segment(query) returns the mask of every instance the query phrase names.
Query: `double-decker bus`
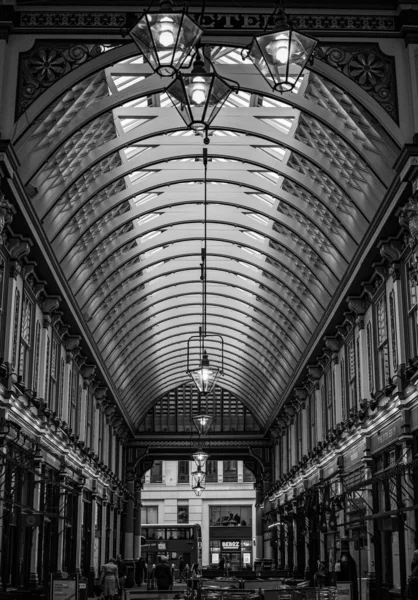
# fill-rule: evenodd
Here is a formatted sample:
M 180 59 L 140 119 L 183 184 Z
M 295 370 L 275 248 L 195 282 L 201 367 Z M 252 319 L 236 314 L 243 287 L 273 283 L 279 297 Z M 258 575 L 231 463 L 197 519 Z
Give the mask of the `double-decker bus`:
M 153 564 L 158 562 L 158 557 L 164 555 L 168 557 L 170 565 L 173 562 L 177 568 L 179 556 L 183 557 L 184 565 L 188 564 L 190 567 L 195 563 L 201 565 L 202 551 L 201 526 L 198 524 L 185 524 L 174 523 L 170 524 L 148 524 L 141 527 L 142 545 L 141 553 L 148 565 Z

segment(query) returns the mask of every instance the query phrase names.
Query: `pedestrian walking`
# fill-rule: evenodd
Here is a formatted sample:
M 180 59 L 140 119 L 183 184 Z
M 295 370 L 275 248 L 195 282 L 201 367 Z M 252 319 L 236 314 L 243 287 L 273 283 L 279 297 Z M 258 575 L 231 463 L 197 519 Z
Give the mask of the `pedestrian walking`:
M 105 600 L 114 600 L 115 595 L 118 593 L 119 583 L 118 572 L 118 568 L 115 561 L 112 557 L 106 564 L 104 564 L 101 570 L 100 583 L 102 587 Z

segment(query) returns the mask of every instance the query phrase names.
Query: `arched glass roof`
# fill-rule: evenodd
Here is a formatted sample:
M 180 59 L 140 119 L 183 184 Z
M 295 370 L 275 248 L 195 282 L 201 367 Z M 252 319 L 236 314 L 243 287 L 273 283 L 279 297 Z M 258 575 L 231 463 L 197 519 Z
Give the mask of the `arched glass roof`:
M 273 94 L 252 65 L 246 63 L 235 48 L 214 47 L 211 55 L 219 73 L 240 82 L 240 92 L 232 95 L 215 119 L 208 147 L 207 190 L 207 312 L 208 332 L 224 338 L 224 373 L 218 384 L 243 403 L 256 417 L 261 427 L 266 429 L 277 414 L 290 379 L 305 357 L 305 352 L 371 224 L 393 178 L 398 148 L 379 119 L 364 109 L 360 99 L 316 71 L 307 71 L 294 93 Z M 16 144 L 23 179 L 52 250 L 92 336 L 132 427 L 137 427 L 157 401 L 187 381 L 187 340 L 199 332 L 202 306 L 200 271 L 204 210 L 203 137 L 187 130 L 163 90 L 167 82 L 151 72 L 140 56 L 132 56 L 99 71 L 82 73 L 77 81 L 49 91 L 47 107 L 38 99 L 36 120 L 20 132 Z M 208 341 L 210 360 L 220 362 L 220 348 Z

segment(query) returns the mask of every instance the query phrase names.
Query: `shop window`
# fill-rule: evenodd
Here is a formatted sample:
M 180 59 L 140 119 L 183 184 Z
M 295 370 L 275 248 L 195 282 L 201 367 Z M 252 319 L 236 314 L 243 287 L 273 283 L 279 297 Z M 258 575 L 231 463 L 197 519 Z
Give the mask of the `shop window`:
M 19 324 L 20 300 L 20 294 L 19 290 L 16 290 L 15 295 L 15 307 L 13 321 L 13 332 L 12 355 L 12 368 L 15 369 L 17 361 L 18 342 Z
M 374 384 L 373 361 L 373 347 L 372 330 L 372 326 L 370 322 L 367 325 L 366 333 L 367 339 L 367 352 L 368 374 L 368 390 L 371 395 L 374 391 Z
M 151 469 L 150 478 L 150 482 L 153 483 L 162 483 L 162 462 L 163 461 L 159 460 L 158 461 L 154 461 L 153 465 Z
M 189 461 L 185 460 L 179 460 L 178 463 L 178 483 L 180 484 L 184 483 L 189 484 Z
M 189 521 L 189 509 L 188 505 L 178 505 L 177 510 L 177 522 L 180 523 L 188 523 Z
M 158 506 L 142 506 L 141 509 L 141 524 L 143 525 L 150 524 L 154 524 L 158 523 Z
M 348 391 L 348 400 L 350 409 L 355 408 L 357 404 L 357 394 L 356 371 L 355 348 L 354 339 L 351 339 L 347 346 L 348 360 L 348 382 L 349 386 Z
M 18 373 L 21 380 L 25 385 L 29 386 L 30 368 L 30 362 L 32 343 L 32 328 L 33 308 L 33 304 L 25 293 L 23 299 L 21 325 L 20 348 L 19 369 Z
M 49 394 L 50 400 L 50 406 L 53 411 L 57 411 L 58 393 L 57 378 L 58 380 L 58 357 L 59 347 L 57 342 L 54 338 L 52 341 L 51 357 L 50 378 L 50 390 Z
M 417 275 L 413 257 L 412 257 L 406 265 L 407 294 L 408 314 L 408 348 L 409 354 L 408 358 L 412 358 L 418 355 L 418 350 L 417 306 Z
M 40 355 L 40 344 L 41 326 L 39 321 L 37 320 L 35 330 L 35 341 L 34 356 L 33 379 L 33 389 L 35 393 L 37 393 L 39 382 L 39 377 Z
M 386 301 L 383 296 L 378 302 L 376 308 L 377 330 L 378 358 L 378 367 L 379 389 L 382 389 L 388 382 L 390 374 L 389 367 L 389 353 L 388 344 L 387 321 Z
M 223 481 L 226 482 L 237 482 L 238 480 L 238 476 L 237 461 L 223 461 Z
M 218 462 L 215 460 L 207 460 L 206 465 L 206 483 L 217 483 L 218 479 Z
M 247 506 L 210 506 L 210 526 L 213 527 L 226 526 L 230 527 L 239 526 L 251 526 L 251 520 L 252 512 L 251 506 Z
M 255 482 L 255 477 L 251 470 L 249 469 L 244 465 L 243 468 L 243 481 L 246 482 Z

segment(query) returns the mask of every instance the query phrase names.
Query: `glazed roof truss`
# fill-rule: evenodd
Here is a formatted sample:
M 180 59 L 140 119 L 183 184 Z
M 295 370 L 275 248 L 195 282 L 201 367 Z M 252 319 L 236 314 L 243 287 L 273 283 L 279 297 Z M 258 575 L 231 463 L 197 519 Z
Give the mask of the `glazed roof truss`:
M 396 144 L 343 89 L 316 72 L 308 71 L 292 94 L 272 94 L 253 67 L 237 59 L 237 49 L 217 47 L 212 51 L 218 72 L 239 82 L 241 90 L 231 96 L 216 118 L 208 147 L 207 304 L 208 332 L 224 337 L 224 374 L 218 384 L 241 401 L 254 414 L 261 428 L 266 429 L 278 412 L 286 388 L 371 223 L 393 177 L 392 166 L 398 152 Z M 30 188 L 33 205 L 53 251 L 104 362 L 132 427 L 137 428 L 155 402 L 186 382 L 187 339 L 197 334 L 201 318 L 200 256 L 203 234 L 204 171 L 202 162 L 203 138 L 187 131 L 161 86 L 166 83 L 151 72 L 137 55 L 81 79 L 44 110 L 17 141 L 24 182 Z M 219 361 L 219 349 L 208 341 L 209 357 Z

